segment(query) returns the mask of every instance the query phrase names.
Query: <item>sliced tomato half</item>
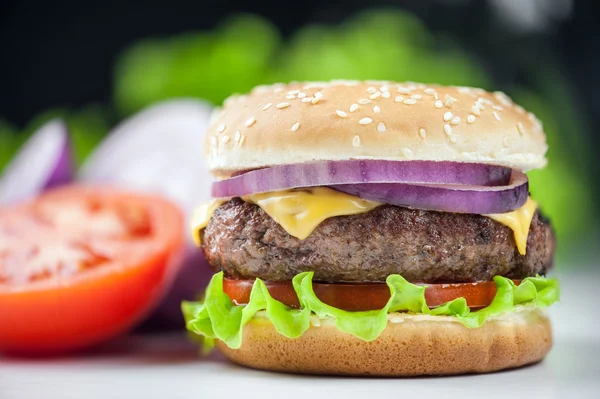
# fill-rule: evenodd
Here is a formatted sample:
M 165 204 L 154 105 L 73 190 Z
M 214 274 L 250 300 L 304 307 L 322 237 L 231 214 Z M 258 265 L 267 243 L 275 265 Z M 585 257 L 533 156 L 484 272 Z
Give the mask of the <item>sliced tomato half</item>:
M 176 274 L 184 243 L 182 215 L 176 206 L 159 197 L 133 194 L 113 189 L 76 186 L 68 186 L 44 194 L 31 202 L 12 207 L 0 209 L 0 351 L 35 355 L 80 349 L 99 343 L 126 331 L 148 314 L 161 298 Z
M 338 283 L 332 284 L 313 282 L 313 288 L 316 296 L 325 303 L 340 309 L 351 311 L 362 311 L 383 309 L 390 297 L 390 291 L 388 285 L 381 283 L 367 283 L 363 284 L 355 283 Z M 474 309 L 489 306 L 496 293 L 496 287 L 494 281 L 454 284 L 426 284 L 425 296 L 426 302 L 430 308 L 433 308 L 460 297 L 465 298 L 469 307 Z M 223 285 L 224 292 L 237 304 L 248 304 L 254 280 L 242 279 L 224 278 Z M 288 306 L 298 308 L 299 302 L 291 281 L 266 281 L 265 283 L 272 297 Z M 516 285 L 521 281 L 515 280 Z

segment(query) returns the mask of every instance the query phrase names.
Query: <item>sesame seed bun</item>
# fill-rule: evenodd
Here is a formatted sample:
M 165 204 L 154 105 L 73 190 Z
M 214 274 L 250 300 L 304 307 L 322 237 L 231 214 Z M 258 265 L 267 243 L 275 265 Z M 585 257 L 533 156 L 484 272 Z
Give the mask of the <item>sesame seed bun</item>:
M 222 109 L 216 110 L 207 137 L 205 149 L 209 170 L 218 177 L 227 177 L 238 171 L 282 164 L 298 163 L 321 160 L 372 159 L 395 160 L 419 160 L 477 162 L 504 165 L 525 171 L 545 165 L 546 139 L 541 125 L 535 116 L 514 103 L 502 92 L 490 93 L 478 88 L 449 87 L 411 83 L 335 81 L 331 82 L 294 83 L 259 86 L 247 95 L 233 96 L 226 100 Z
M 538 310 L 523 310 L 486 322 L 481 328 L 467 328 L 453 318 L 441 316 L 424 316 L 390 315 L 388 325 L 379 338 L 370 342 L 363 341 L 349 334 L 340 332 L 331 320 L 321 322 L 318 326 L 314 324 L 298 339 L 289 339 L 278 333 L 270 322 L 265 317 L 255 317 L 244 327 L 242 348 L 235 350 L 231 349 L 218 340 L 217 345 L 230 360 L 242 365 L 259 369 L 297 373 L 354 375 L 392 376 L 436 375 L 491 372 L 538 362 L 548 353 L 552 345 L 552 335 L 549 320 Z

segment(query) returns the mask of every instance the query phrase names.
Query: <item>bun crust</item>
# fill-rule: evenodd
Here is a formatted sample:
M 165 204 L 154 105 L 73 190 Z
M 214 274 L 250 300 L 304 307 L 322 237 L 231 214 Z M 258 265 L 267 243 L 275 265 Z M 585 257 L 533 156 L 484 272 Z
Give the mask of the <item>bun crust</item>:
M 218 177 L 229 177 L 235 172 L 268 166 L 323 160 L 365 159 L 450 161 L 491 163 L 526 170 L 545 166 L 546 139 L 541 124 L 536 117 L 511 101 L 505 94 L 500 92 L 490 93 L 478 88 L 449 87 L 411 83 L 334 81 L 323 83 L 291 83 L 286 85 L 260 86 L 247 95 L 233 96 L 226 100 L 222 109 L 215 111 L 206 139 L 205 151 L 209 169 Z
M 527 310 L 489 321 L 479 328 L 468 328 L 449 317 L 435 317 L 403 316 L 400 322 L 391 318 L 388 326 L 379 338 L 370 342 L 363 341 L 349 334 L 340 332 L 332 322 L 325 322 L 318 326 L 312 326 L 298 339 L 289 339 L 278 333 L 268 319 L 261 317 L 253 318 L 244 329 L 242 347 L 234 351 L 218 340 L 216 345 L 233 362 L 252 368 L 285 372 L 313 374 L 395 376 L 442 375 L 472 373 L 482 373 L 517 367 L 541 361 L 553 345 L 550 321 L 538 310 Z

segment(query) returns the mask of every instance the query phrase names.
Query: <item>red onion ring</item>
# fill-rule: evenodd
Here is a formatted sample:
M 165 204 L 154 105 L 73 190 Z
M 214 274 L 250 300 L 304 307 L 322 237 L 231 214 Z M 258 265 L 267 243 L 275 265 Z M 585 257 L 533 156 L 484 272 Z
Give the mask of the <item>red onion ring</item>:
M 526 203 L 528 195 L 528 177 L 520 171 L 512 170 L 510 185 L 492 187 L 482 186 L 419 185 L 415 184 L 364 183 L 360 184 L 338 185 L 331 187 L 340 191 L 366 199 L 395 205 L 420 209 L 459 213 L 484 214 L 506 213 L 519 208 Z
M 72 181 L 74 177 L 74 165 L 72 161 L 72 154 L 67 125 L 61 119 L 53 119 L 39 128 L 22 147 L 7 167 L 0 179 L 0 204 L 10 204 L 29 199 L 39 194 L 44 190 Z
M 222 181 L 214 182 L 212 188 L 212 197 L 235 197 L 244 195 L 303 187 L 368 184 L 422 184 L 484 186 L 497 186 L 509 184 L 511 168 L 493 165 L 450 162 L 418 161 L 353 160 L 346 161 L 329 161 L 298 164 L 282 165 L 251 171 Z

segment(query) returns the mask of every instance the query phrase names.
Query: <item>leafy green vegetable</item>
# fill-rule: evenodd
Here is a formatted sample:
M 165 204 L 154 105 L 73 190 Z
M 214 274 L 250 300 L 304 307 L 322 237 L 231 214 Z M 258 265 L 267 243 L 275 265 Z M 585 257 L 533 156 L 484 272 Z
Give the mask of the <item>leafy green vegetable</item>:
M 559 300 L 559 288 L 557 280 L 538 277 L 524 279 L 518 287 L 510 279 L 498 276 L 494 278 L 497 292 L 491 304 L 483 309 L 471 313 L 464 298 L 458 298 L 434 309 L 429 309 L 425 300 L 425 287 L 410 283 L 398 275 L 389 275 L 386 281 L 391 293 L 389 301 L 383 309 L 370 311 L 352 312 L 335 308 L 320 301 L 314 292 L 312 284 L 313 272 L 306 272 L 296 275 L 293 280 L 293 285 L 301 305 L 301 309 L 289 308 L 271 297 L 264 282 L 258 278 L 255 282 L 247 305 L 235 305 L 223 291 L 223 272 L 214 275 L 206 290 L 205 300 L 201 302 L 183 302 L 182 308 L 188 330 L 203 336 L 210 342 L 215 339 L 221 340 L 231 348 L 235 349 L 241 347 L 243 327 L 260 311 L 266 311 L 266 316 L 275 327 L 278 332 L 289 338 L 298 338 L 310 327 L 310 317 L 312 313 L 321 318 L 333 318 L 338 329 L 366 341 L 371 341 L 377 338 L 387 326 L 387 314 L 395 312 L 406 312 L 412 314 L 421 314 L 454 316 L 467 327 L 474 328 L 481 326 L 486 320 L 514 310 L 515 305 L 530 303 L 541 308 L 546 307 Z

